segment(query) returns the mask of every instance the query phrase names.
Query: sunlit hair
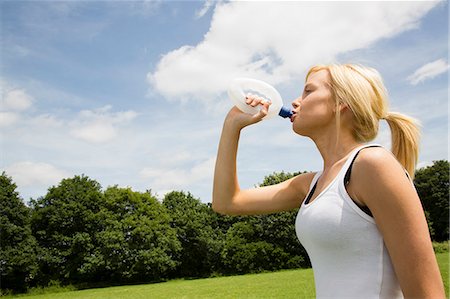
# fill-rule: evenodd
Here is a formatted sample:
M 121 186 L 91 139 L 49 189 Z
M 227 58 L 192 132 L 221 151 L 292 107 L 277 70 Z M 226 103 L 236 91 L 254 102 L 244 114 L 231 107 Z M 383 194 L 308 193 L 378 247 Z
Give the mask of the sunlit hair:
M 414 119 L 408 116 L 398 113 L 388 111 L 388 99 L 387 92 L 380 75 L 375 69 L 358 65 L 348 64 L 319 65 L 312 67 L 307 74 L 306 80 L 313 73 L 323 70 L 327 70 L 330 76 L 330 87 L 337 108 L 342 104 L 347 105 L 352 112 L 354 121 L 353 126 L 353 132 L 355 139 L 359 142 L 368 142 L 374 139 L 378 133 L 380 119 L 385 119 L 391 128 L 392 151 L 396 158 L 408 172 L 411 177 L 414 177 L 415 166 L 418 158 L 419 138 L 419 134 L 418 122 Z M 340 119 L 340 109 L 336 109 L 336 119 L 339 129 Z

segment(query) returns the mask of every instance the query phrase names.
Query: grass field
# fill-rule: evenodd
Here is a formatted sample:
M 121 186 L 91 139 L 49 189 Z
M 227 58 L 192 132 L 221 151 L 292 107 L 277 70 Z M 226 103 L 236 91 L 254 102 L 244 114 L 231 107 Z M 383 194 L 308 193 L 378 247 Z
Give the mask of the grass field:
M 203 279 L 191 280 L 177 280 L 161 283 L 142 285 L 113 287 L 75 291 L 60 293 L 50 293 L 39 295 L 25 295 L 26 298 L 47 299 L 65 298 L 72 299 L 89 299 L 106 298 L 110 299 L 161 298 L 177 298 L 181 299 L 204 298 L 310 298 L 315 296 L 313 274 L 311 269 L 302 269 L 298 270 L 280 271 L 278 272 L 246 275 Z M 449 294 L 449 253 L 440 253 L 436 254 L 444 281 L 447 297 Z M 8 298 L 18 298 L 18 296 L 10 297 Z
M 441 274 L 443 279 L 446 295 L 447 298 L 449 298 L 449 253 L 447 252 L 445 253 L 440 253 L 436 254 Z

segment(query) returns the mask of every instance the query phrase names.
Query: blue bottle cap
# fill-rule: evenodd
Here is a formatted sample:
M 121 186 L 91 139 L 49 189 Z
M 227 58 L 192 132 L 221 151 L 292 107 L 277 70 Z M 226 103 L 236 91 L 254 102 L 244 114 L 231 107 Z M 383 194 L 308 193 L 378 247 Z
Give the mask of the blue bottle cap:
M 284 106 L 280 109 L 279 113 L 279 117 L 280 116 L 284 118 L 290 118 L 293 114 L 290 108 L 284 107 Z

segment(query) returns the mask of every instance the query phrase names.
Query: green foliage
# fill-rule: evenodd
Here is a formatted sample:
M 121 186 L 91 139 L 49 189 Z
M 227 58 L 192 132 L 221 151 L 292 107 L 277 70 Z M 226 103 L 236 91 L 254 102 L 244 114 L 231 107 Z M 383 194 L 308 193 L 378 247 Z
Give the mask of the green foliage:
M 51 280 L 59 280 L 64 283 L 71 282 L 77 282 L 95 279 L 95 272 L 85 271 L 88 266 L 97 247 L 95 235 L 101 228 L 101 224 L 95 217 L 100 210 L 103 200 L 100 183 L 83 176 L 75 176 L 74 178 L 62 180 L 58 186 L 50 188 L 45 196 L 32 202 L 33 212 L 31 221 L 33 233 L 43 251 L 40 260 L 40 271 L 39 279 L 41 284 L 46 285 Z
M 215 271 L 220 271 L 220 253 L 222 246 L 221 235 L 219 230 L 213 229 L 214 217 L 211 210 L 207 205 L 203 204 L 189 193 L 185 193 L 180 191 L 173 191 L 164 196 L 163 204 L 169 212 L 172 218 L 171 225 L 176 231 L 177 237 L 183 248 L 176 257 L 178 265 L 173 275 L 177 277 L 201 277 L 208 276 Z
M 170 217 L 164 206 L 159 203 L 155 197 L 148 193 L 133 192 L 132 190 L 115 187 L 110 187 L 104 192 L 105 206 L 99 217 L 103 224 L 103 229 L 96 234 L 99 243 L 92 260 L 92 265 L 100 267 L 103 279 L 115 281 L 143 281 L 158 280 L 163 278 L 176 267 L 177 263 L 173 258 L 180 250 L 180 244 L 176 237 L 176 231 L 170 225 Z M 92 271 L 88 267 L 87 272 Z
M 243 273 L 303 267 L 310 267 L 310 262 L 306 252 L 296 237 L 294 223 L 298 210 L 292 211 L 265 215 L 246 217 L 225 217 L 224 221 L 226 230 L 226 237 L 224 251 L 221 253 L 224 261 L 225 271 L 233 273 Z M 288 173 L 282 172 L 278 173 L 274 172 L 272 175 L 266 176 L 260 186 L 266 186 L 279 183 L 300 174 L 298 173 Z
M 230 272 L 235 272 L 241 274 L 255 272 L 260 272 L 266 270 L 273 270 L 278 267 L 277 262 L 279 258 L 283 258 L 285 254 L 282 252 L 277 252 L 272 244 L 262 241 L 252 240 L 258 233 L 250 223 L 242 222 L 236 222 L 228 231 L 224 250 L 222 255 L 226 269 Z
M 434 242 L 432 243 L 434 251 L 436 254 L 441 253 L 448 253 L 449 251 L 449 241 L 444 241 L 446 242 Z
M 12 179 L 3 172 L 0 177 L 0 242 L 1 246 L 0 257 L 0 283 L 1 289 L 8 289 L 18 291 L 24 291 L 27 287 L 33 283 L 38 268 L 37 261 L 37 246 L 35 238 L 32 235 L 30 225 L 30 212 L 20 198 Z
M 438 161 L 434 161 L 433 165 L 416 171 L 414 183 L 425 210 L 433 240 L 438 241 L 449 240 L 449 162 L 444 160 L 440 160 Z
M 261 226 L 263 227 L 263 234 L 261 238 L 281 248 L 284 252 L 288 253 L 289 259 L 283 264 L 282 268 L 285 269 L 301 267 L 310 267 L 311 265 L 306 251 L 298 240 L 295 231 L 295 219 L 298 212 L 298 208 L 292 211 L 277 213 L 269 215 L 262 215 L 257 217 Z M 270 175 L 265 177 L 263 183 L 260 184 L 261 187 L 280 183 L 286 180 L 305 172 L 286 173 L 282 171 L 279 173 L 275 172 Z
M 50 188 L 47 195 L 33 202 L 32 228 L 42 249 L 39 282 L 44 286 L 52 280 L 58 280 L 65 284 L 73 284 L 103 282 L 132 282 L 158 280 L 164 277 L 178 265 L 172 257 L 181 249 L 174 230 L 170 225 L 170 217 L 164 207 L 151 194 L 134 192 L 128 188 L 111 187 L 102 193 L 100 184 L 84 176 L 77 176 L 64 180 L 56 187 Z
M 224 250 L 222 256 L 226 272 L 231 273 L 242 273 L 266 271 L 304 267 L 309 267 L 310 263 L 306 253 L 296 237 L 294 229 L 294 224 L 296 211 L 290 212 L 248 217 L 242 217 L 240 221 L 235 222 L 227 231 Z

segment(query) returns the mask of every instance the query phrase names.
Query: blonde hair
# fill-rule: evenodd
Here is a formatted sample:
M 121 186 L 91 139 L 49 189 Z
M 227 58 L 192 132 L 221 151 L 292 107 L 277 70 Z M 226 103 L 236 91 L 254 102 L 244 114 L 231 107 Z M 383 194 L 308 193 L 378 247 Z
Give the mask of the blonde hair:
M 338 65 L 335 64 L 331 65 L 320 65 L 312 67 L 307 74 L 306 79 L 313 73 L 323 70 L 327 70 L 330 76 L 330 86 L 336 107 L 338 108 L 341 103 L 347 105 L 354 115 L 353 132 L 356 141 L 361 142 L 368 142 L 374 139 L 378 133 L 380 119 L 385 119 L 389 125 L 391 131 L 392 149 L 393 154 L 408 172 L 411 178 L 414 178 L 415 166 L 418 158 L 419 138 L 420 135 L 417 121 L 409 116 L 394 112 L 388 112 L 388 99 L 387 92 L 380 75 L 375 69 L 358 65 L 348 64 Z M 340 108 L 336 110 L 336 119 L 339 129 L 340 117 Z

